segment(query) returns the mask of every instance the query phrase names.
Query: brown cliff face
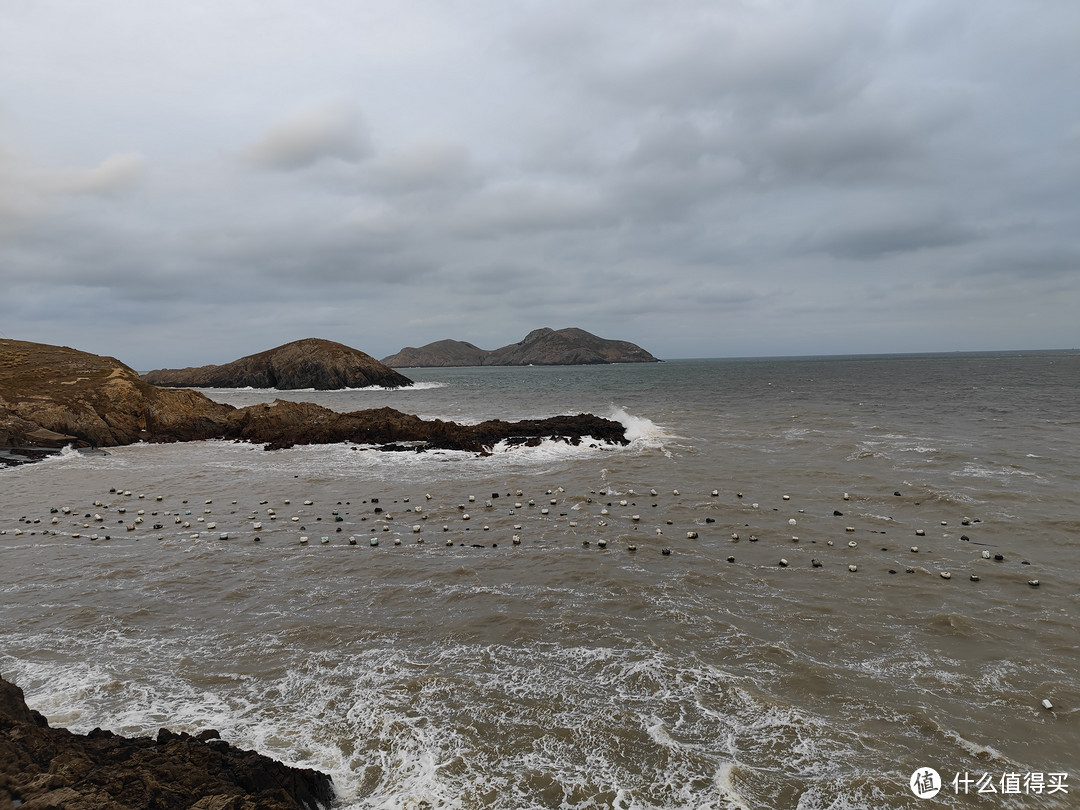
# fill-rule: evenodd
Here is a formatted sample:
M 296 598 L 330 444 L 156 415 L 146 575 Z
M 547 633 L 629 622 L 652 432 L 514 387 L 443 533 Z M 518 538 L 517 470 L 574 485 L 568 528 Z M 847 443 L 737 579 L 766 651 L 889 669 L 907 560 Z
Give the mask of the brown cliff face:
M 471 344 L 452 340 L 437 341 L 419 348 L 408 347 L 382 361 L 386 365 L 396 367 L 570 365 L 588 365 L 622 363 L 659 362 L 653 355 L 635 344 L 628 342 L 601 338 L 582 329 L 572 328 L 554 330 L 546 327 L 532 331 L 520 342 L 489 351 L 477 348 Z
M 155 385 L 173 387 L 256 388 L 333 390 L 376 386 L 394 388 L 412 385 L 412 381 L 365 353 L 336 342 L 313 338 L 308 338 L 290 343 L 225 364 L 181 369 L 159 369 L 145 374 L 145 381 Z
M 133 808 L 221 810 L 314 810 L 329 807 L 335 793 L 329 775 L 313 770 L 289 767 L 255 752 L 238 749 L 219 739 L 216 731 L 208 730 L 197 737 L 161 729 L 156 738 L 124 738 L 98 728 L 86 735 L 76 735 L 64 729 L 50 727 L 44 716 L 28 708 L 20 688 L 0 678 L 0 808 L 31 807 L 43 810 L 96 810 L 100 808 Z
M 387 449 L 437 448 L 486 453 L 496 442 L 525 443 L 551 437 L 577 443 L 587 436 L 605 442 L 626 443 L 624 428 L 620 423 L 586 414 L 516 422 L 491 421 L 473 425 L 424 419 L 387 408 L 338 413 L 314 404 L 280 401 L 237 409 L 214 401 L 192 390 L 159 388 L 142 381 L 134 371 L 113 358 L 88 354 L 68 348 L 0 339 L 0 448 L 58 448 L 64 445 L 110 447 L 145 441 L 150 443 L 226 438 L 267 444 L 267 450 L 304 444 L 345 442 L 383 446 Z

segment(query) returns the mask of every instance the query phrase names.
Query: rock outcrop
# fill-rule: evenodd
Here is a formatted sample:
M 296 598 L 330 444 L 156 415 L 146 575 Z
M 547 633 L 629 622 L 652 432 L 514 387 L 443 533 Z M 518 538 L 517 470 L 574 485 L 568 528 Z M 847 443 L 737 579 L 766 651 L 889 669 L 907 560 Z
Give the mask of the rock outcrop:
M 572 328 L 557 330 L 545 327 L 532 331 L 520 342 L 489 351 L 481 349 L 469 343 L 452 340 L 437 341 L 419 348 L 407 347 L 381 361 L 388 366 L 402 368 L 409 367 L 486 366 L 541 365 L 586 365 L 620 363 L 660 362 L 653 355 L 635 344 L 628 342 L 601 338 L 582 329 Z
M 97 728 L 84 736 L 50 726 L 43 716 L 26 705 L 21 688 L 0 678 L 0 810 L 19 807 L 29 810 L 189 810 L 315 810 L 329 807 L 335 794 L 330 776 L 315 770 L 290 767 L 255 752 L 239 749 L 220 739 L 217 731 L 207 730 L 197 736 L 161 729 L 155 738 L 125 738 Z
M 180 369 L 160 369 L 144 374 L 145 381 L 158 386 L 229 388 L 272 388 L 280 390 L 308 389 L 327 390 L 376 386 L 394 388 L 412 385 L 412 381 L 365 353 L 336 342 L 309 337 L 224 364 Z
M 159 388 L 143 381 L 136 372 L 113 358 L 94 355 L 68 348 L 0 339 L 0 448 L 19 448 L 33 452 L 70 444 L 76 447 L 110 447 L 140 442 L 165 442 L 228 438 L 266 444 L 268 450 L 305 444 L 345 442 L 378 446 L 391 450 L 440 448 L 485 453 L 497 442 L 535 443 L 547 437 L 577 443 L 587 437 L 611 443 L 627 443 L 621 423 L 587 414 L 514 422 L 493 420 L 470 426 L 439 420 L 426 420 L 388 408 L 339 413 L 317 405 L 280 400 L 239 409 L 213 401 L 195 390 Z

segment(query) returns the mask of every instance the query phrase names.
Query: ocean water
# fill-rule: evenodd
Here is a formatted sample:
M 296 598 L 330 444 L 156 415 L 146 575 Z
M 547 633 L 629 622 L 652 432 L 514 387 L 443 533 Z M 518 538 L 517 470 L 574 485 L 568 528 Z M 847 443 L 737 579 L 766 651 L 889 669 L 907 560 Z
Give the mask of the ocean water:
M 656 365 L 405 370 L 415 389 L 329 392 L 209 391 L 214 398 L 240 406 L 287 396 L 345 410 L 387 405 L 423 416 L 468 422 L 590 412 L 622 420 L 632 440 L 628 447 L 552 443 L 477 456 L 453 452 L 383 453 L 345 444 L 275 451 L 229 442 L 131 446 L 95 456 L 69 452 L 38 464 L 0 471 L 0 669 L 54 725 L 152 735 L 162 726 L 191 732 L 214 727 L 231 743 L 333 775 L 340 808 L 750 808 L 1080 807 L 1080 352 L 872 357 L 671 361 Z M 932 767 L 944 783 L 934 799 L 917 798 L 908 781 Z

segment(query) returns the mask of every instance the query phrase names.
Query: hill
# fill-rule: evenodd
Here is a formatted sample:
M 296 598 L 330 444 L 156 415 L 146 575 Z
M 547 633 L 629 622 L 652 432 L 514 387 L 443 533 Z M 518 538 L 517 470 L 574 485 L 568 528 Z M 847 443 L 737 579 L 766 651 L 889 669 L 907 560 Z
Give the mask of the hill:
M 622 363 L 660 362 L 653 355 L 635 344 L 625 341 L 604 339 L 578 328 L 555 330 L 546 327 L 532 331 L 520 342 L 489 351 L 483 350 L 469 343 L 452 340 L 441 340 L 418 348 L 408 347 L 382 360 L 385 365 L 395 367 L 496 366 L 547 365 L 580 365 Z
M 227 364 L 177 369 L 158 369 L 144 375 L 145 381 L 155 385 L 173 387 L 251 388 L 272 388 L 282 390 L 304 389 L 329 390 L 377 386 L 394 388 L 412 385 L 412 381 L 363 352 L 335 342 L 316 338 L 307 338 L 238 359 Z
M 491 420 L 469 426 L 441 420 L 425 420 L 387 407 L 340 413 L 314 404 L 281 400 L 239 408 L 216 402 L 196 391 L 153 386 L 116 358 L 94 355 L 69 348 L 4 339 L 0 341 L 0 464 L 37 457 L 43 448 L 78 447 L 109 447 L 142 442 L 167 442 L 212 439 L 231 439 L 265 444 L 268 450 L 296 445 L 347 442 L 393 450 L 438 448 L 486 453 L 499 441 L 522 445 L 551 437 L 577 444 L 584 438 L 626 444 L 625 431 L 621 423 L 587 414 L 510 422 Z

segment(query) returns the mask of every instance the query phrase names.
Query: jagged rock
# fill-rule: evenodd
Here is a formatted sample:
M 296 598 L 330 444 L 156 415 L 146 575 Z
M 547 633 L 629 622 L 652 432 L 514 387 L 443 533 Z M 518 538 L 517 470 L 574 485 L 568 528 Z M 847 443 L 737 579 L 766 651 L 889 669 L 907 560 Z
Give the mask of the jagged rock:
M 160 730 L 156 738 L 125 738 L 97 728 L 84 736 L 49 726 L 45 718 L 28 708 L 20 688 L 0 678 L 0 808 L 19 806 L 25 810 L 132 810 L 144 808 L 156 810 L 199 808 L 203 810 L 310 810 L 329 807 L 334 795 L 331 777 L 316 770 L 290 767 L 252 751 L 242 750 L 220 740 L 205 742 L 190 735 Z
M 263 443 L 270 449 L 309 444 L 344 442 L 400 447 L 453 449 L 484 453 L 500 440 L 518 443 L 552 437 L 576 443 L 588 436 L 606 442 L 627 443 L 622 424 L 588 414 L 512 422 L 494 420 L 474 425 L 423 419 L 388 408 L 339 413 L 314 404 L 279 400 L 238 409 L 218 402 L 192 390 L 159 388 L 142 381 L 134 371 L 113 358 L 88 354 L 68 348 L 0 339 L 0 448 L 28 448 L 57 447 L 56 433 L 76 447 L 107 447 L 142 442 L 164 442 L 215 439 L 235 439 Z
M 399 367 L 491 366 L 496 365 L 581 365 L 619 363 L 660 362 L 653 355 L 633 343 L 601 338 L 582 329 L 572 328 L 557 330 L 545 327 L 531 331 L 522 341 L 495 350 L 487 351 L 465 342 L 450 340 L 437 341 L 419 348 L 407 347 L 381 361 L 388 366 Z
M 377 386 L 394 388 L 412 385 L 412 381 L 365 353 L 336 342 L 314 338 L 309 338 L 290 343 L 222 365 L 211 365 L 194 368 L 154 370 L 144 375 L 145 381 L 155 385 L 172 387 L 255 388 L 273 388 L 281 390 L 305 389 L 328 390 Z

